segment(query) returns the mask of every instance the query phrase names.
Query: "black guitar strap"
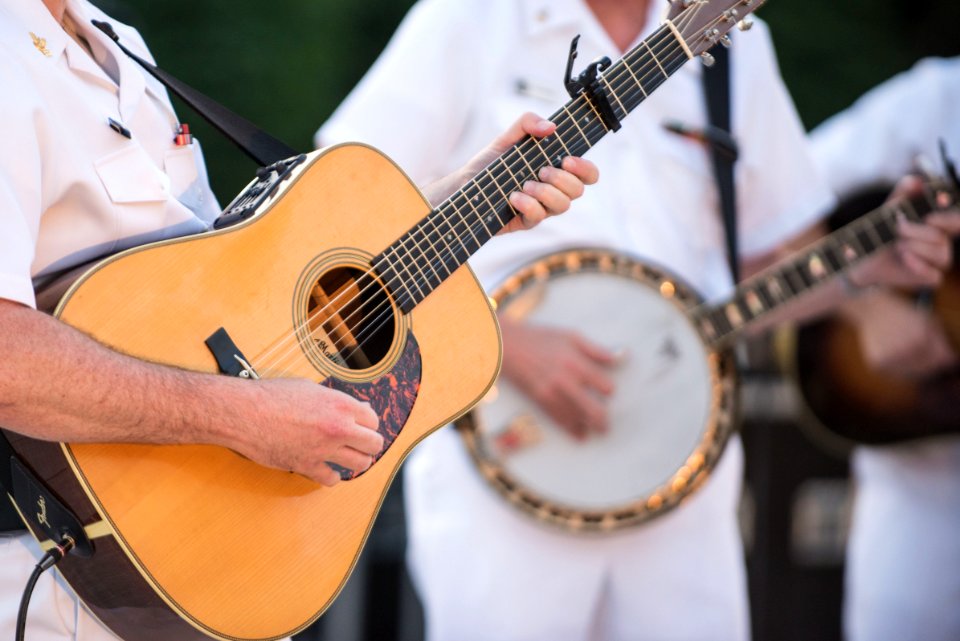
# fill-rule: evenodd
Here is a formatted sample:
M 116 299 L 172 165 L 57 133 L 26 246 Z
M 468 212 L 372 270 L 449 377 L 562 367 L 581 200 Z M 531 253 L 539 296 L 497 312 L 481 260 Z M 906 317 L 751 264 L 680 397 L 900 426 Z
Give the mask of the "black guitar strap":
M 13 495 L 12 471 L 13 459 L 15 455 L 14 451 L 4 432 L 0 429 L 0 488 L 4 495 L 0 496 L 0 533 L 17 531 L 25 529 L 24 525 L 14 509 L 12 504 L 6 494 Z
M 720 206 L 725 233 L 728 260 L 732 277 L 736 284 L 740 279 L 734 171 L 736 155 L 722 149 L 716 145 L 710 145 L 712 161 L 719 194 Z M 703 68 L 703 83 L 709 124 L 713 127 L 731 134 L 730 62 L 728 49 L 719 45 L 709 51 L 715 59 L 715 65 Z
M 206 120 L 256 162 L 265 167 L 279 161 L 298 155 L 296 151 L 250 122 L 207 96 L 131 52 L 119 42 L 119 37 L 109 23 L 93 20 L 92 24 L 111 38 L 124 53 L 135 61 Z

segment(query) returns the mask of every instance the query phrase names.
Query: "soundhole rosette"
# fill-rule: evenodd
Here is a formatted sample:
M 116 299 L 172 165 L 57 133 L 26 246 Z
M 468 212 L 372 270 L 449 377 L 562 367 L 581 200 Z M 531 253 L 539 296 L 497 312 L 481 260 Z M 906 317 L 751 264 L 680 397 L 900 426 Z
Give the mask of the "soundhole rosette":
M 364 382 L 373 380 L 389 370 L 401 355 L 410 325 L 410 317 L 402 312 L 386 286 L 371 266 L 372 256 L 359 251 L 340 250 L 320 255 L 307 266 L 296 284 L 293 300 L 292 319 L 301 351 L 315 368 L 325 376 L 334 376 L 344 381 Z
M 500 313 L 535 323 L 576 330 L 609 349 L 629 354 L 613 373 L 618 392 L 610 400 L 611 432 L 582 443 L 574 441 L 508 382 L 500 378 L 486 398 L 457 422 L 458 429 L 483 479 L 516 508 L 541 522 L 576 532 L 605 532 L 636 526 L 669 511 L 701 487 L 714 468 L 736 425 L 736 374 L 731 353 L 713 351 L 699 329 L 689 321 L 688 311 L 702 301 L 691 288 L 661 269 L 609 250 L 572 250 L 549 255 L 519 270 L 492 294 Z

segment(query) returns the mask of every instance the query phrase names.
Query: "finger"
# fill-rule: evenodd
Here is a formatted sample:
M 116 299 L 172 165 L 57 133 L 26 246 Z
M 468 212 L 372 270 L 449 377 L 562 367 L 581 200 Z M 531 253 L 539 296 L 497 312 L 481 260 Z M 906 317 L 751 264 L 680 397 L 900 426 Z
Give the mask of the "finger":
M 924 183 L 923 179 L 915 175 L 907 175 L 900 179 L 895 186 L 887 202 L 919 194 L 923 189 Z
M 960 235 L 960 211 L 954 210 L 938 212 L 928 215 L 925 221 L 927 224 L 937 228 L 951 236 L 955 236 Z
M 932 266 L 926 262 L 916 254 L 911 252 L 901 253 L 901 259 L 906 268 L 918 278 L 920 282 L 915 284 L 926 286 L 934 286 L 939 285 L 942 280 L 942 271 Z
M 510 222 L 509 226 L 517 223 L 521 229 L 531 229 L 544 220 L 548 214 L 541 203 L 535 198 L 523 192 L 512 192 L 509 197 L 509 201 L 519 216 Z
M 599 169 L 593 162 L 579 157 L 571 156 L 564 158 L 561 164 L 561 168 L 575 176 L 586 185 L 592 185 L 598 182 L 599 178 Z
M 584 191 L 584 183 L 574 174 L 565 170 L 548 166 L 541 169 L 538 173 L 538 177 L 541 183 L 550 185 L 559 191 L 570 200 L 576 199 L 583 195 Z
M 342 480 L 339 473 L 324 462 L 319 465 L 316 470 L 309 474 L 304 475 L 314 481 L 328 487 L 332 487 Z
M 594 395 L 586 391 L 582 385 L 572 384 L 566 390 L 569 399 L 575 408 L 575 416 L 579 417 L 582 428 L 587 432 L 604 433 L 608 430 L 608 417 L 605 405 Z
M 537 181 L 526 181 L 523 186 L 523 193 L 536 199 L 543 207 L 548 215 L 554 215 L 562 213 L 568 210 L 571 203 L 571 199 L 559 189 L 553 185 Z
M 587 361 L 582 363 L 578 375 L 580 378 L 581 384 L 587 387 L 592 391 L 604 396 L 611 396 L 615 390 L 615 386 L 612 379 L 608 375 L 606 370 L 597 366 L 591 362 Z
M 329 457 L 329 461 L 357 473 L 365 471 L 371 466 L 374 461 L 374 457 L 366 453 L 361 452 L 349 447 L 342 447 Z
M 379 432 L 360 425 L 354 425 L 349 431 L 342 444 L 369 455 L 375 455 L 380 453 L 384 446 L 384 438 Z
M 948 243 L 949 240 L 946 233 L 938 227 L 930 224 L 912 222 L 902 217 L 897 221 L 897 234 L 900 239 L 914 240 L 932 243 Z
M 616 365 L 619 361 L 618 354 L 608 350 L 580 335 L 574 336 L 574 343 L 579 350 L 585 355 L 597 363 L 608 367 Z
M 495 139 L 491 145 L 495 149 L 500 153 L 505 151 L 528 135 L 540 138 L 550 135 L 556 130 L 556 125 L 550 121 L 530 112 L 526 112 L 517 120 L 502 134 Z
M 379 424 L 379 417 L 372 407 L 369 403 L 361 403 L 356 412 L 354 418 L 359 425 L 376 430 Z

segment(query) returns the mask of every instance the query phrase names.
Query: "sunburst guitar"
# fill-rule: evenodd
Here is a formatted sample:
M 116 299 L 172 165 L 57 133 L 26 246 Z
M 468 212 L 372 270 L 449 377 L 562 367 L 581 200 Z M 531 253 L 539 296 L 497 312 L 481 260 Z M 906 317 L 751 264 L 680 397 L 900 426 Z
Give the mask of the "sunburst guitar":
M 109 258 L 86 272 L 63 297 L 54 313 L 62 320 L 125 354 L 193 370 L 249 377 L 303 376 L 370 402 L 379 415 L 386 448 L 363 475 L 340 469 L 346 481 L 327 489 L 298 476 L 258 466 L 228 450 L 214 447 L 46 443 L 7 433 L 19 457 L 80 520 L 91 540 L 90 557 L 70 555 L 57 567 L 92 612 L 118 636 L 129 641 L 278 639 L 299 632 L 319 617 L 338 594 L 357 559 L 383 497 L 402 460 L 418 441 L 477 402 L 494 382 L 500 362 L 498 326 L 485 294 L 464 262 L 514 216 L 506 197 L 546 165 L 558 165 L 566 155 L 582 155 L 688 60 L 713 47 L 734 24 L 761 3 L 754 0 L 701 0 L 684 9 L 679 2 L 664 25 L 615 64 L 595 62 L 573 98 L 551 117 L 558 130 L 548 138 L 522 140 L 434 210 L 401 170 L 374 149 L 358 145 L 338 146 L 284 161 L 264 170 L 230 206 L 213 232 L 150 245 Z M 26 508 L 24 518 L 39 539 L 46 539 Z
M 956 184 L 932 180 L 917 197 L 888 204 L 806 248 L 795 257 L 743 282 L 727 300 L 708 304 L 669 272 L 630 256 L 602 249 L 569 250 L 538 259 L 508 278 L 494 294 L 500 315 L 524 322 L 572 330 L 623 356 L 611 373 L 616 390 L 608 400 L 609 430 L 584 441 L 574 439 L 503 376 L 483 401 L 456 423 L 480 475 L 509 503 L 540 522 L 575 532 L 605 532 L 641 524 L 674 508 L 705 483 L 735 428 L 737 415 L 736 374 L 729 347 L 742 332 L 781 307 L 895 241 L 897 216 L 915 220 L 958 199 Z

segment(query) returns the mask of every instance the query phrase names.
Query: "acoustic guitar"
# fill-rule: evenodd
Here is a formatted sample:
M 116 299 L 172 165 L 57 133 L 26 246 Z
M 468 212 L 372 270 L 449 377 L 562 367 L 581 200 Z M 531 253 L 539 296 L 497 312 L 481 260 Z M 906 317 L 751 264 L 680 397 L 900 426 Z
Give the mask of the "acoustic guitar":
M 456 423 L 481 477 L 515 507 L 540 522 L 578 533 L 601 533 L 639 525 L 669 512 L 706 483 L 738 422 L 737 376 L 731 346 L 746 329 L 895 241 L 897 216 L 917 220 L 940 207 L 941 198 L 957 203 L 959 186 L 931 180 L 921 195 L 888 204 L 803 249 L 796 256 L 742 282 L 727 299 L 707 304 L 694 290 L 667 271 L 633 257 L 603 249 L 573 249 L 545 256 L 512 274 L 494 293 L 499 313 L 512 319 L 577 331 L 590 328 L 590 339 L 611 350 L 626 354 L 610 373 L 616 391 L 605 401 L 610 421 L 607 432 L 582 442 L 573 439 L 509 380 L 500 379 L 491 393 Z
M 339 593 L 355 563 L 388 487 L 403 459 L 420 440 L 471 407 L 491 386 L 501 364 L 498 326 L 486 295 L 464 262 L 514 216 L 506 196 L 547 165 L 559 165 L 564 156 L 584 154 L 685 63 L 723 41 L 725 33 L 762 3 L 758 0 L 699 0 L 675 3 L 666 23 L 616 63 L 596 61 L 571 100 L 551 116 L 558 130 L 546 139 L 523 139 L 434 210 L 400 169 L 374 149 L 360 145 L 336 146 L 267 167 L 226 210 L 219 229 L 197 236 L 152 244 L 108 258 L 88 271 L 67 291 L 54 314 L 107 345 L 138 358 L 194 370 L 250 377 L 303 376 L 370 402 L 378 414 L 386 448 L 363 475 L 340 469 L 347 481 L 327 489 L 296 475 L 261 467 L 227 449 L 205 446 L 48 443 L 7 433 L 19 457 L 80 520 L 92 542 L 92 556 L 67 556 L 58 567 L 89 609 L 118 636 L 129 641 L 276 639 L 297 633 L 318 618 Z M 28 506 L 20 508 L 37 538 L 43 538 Z
M 960 371 L 946 372 L 922 381 L 877 371 L 867 363 L 859 346 L 858 330 L 848 321 L 839 316 L 832 316 L 797 329 L 792 350 L 795 360 L 791 370 L 813 419 L 810 423 L 817 435 L 844 450 L 857 443 L 879 445 L 960 432 L 960 413 L 956 410 L 960 396 Z M 898 294 L 904 301 L 929 311 L 941 324 L 954 350 L 960 352 L 960 267 L 954 265 L 937 289 L 919 294 L 904 292 Z M 887 196 L 889 188 L 869 189 L 848 199 L 830 217 L 830 225 L 836 225 L 861 215 Z

